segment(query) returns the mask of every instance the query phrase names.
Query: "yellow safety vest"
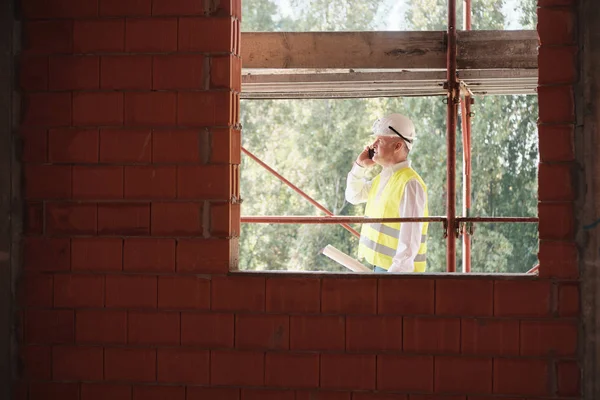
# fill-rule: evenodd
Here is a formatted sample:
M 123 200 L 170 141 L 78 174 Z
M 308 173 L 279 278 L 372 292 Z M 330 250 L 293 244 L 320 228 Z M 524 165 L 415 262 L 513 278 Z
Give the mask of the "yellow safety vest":
M 379 198 L 376 198 L 380 179 L 380 174 L 373 181 L 366 205 L 365 216 L 373 218 L 399 218 L 399 207 L 407 182 L 415 178 L 423 188 L 425 199 L 424 217 L 428 217 L 427 192 L 426 185 L 418 174 L 411 168 L 407 167 L 397 171 L 391 176 Z M 387 270 L 391 265 L 398 246 L 401 222 L 395 223 L 363 223 L 361 233 L 358 254 L 359 258 L 363 258 L 369 263 Z M 424 272 L 426 268 L 427 235 L 428 223 L 424 222 L 422 227 L 421 242 L 418 253 L 414 261 L 414 272 Z

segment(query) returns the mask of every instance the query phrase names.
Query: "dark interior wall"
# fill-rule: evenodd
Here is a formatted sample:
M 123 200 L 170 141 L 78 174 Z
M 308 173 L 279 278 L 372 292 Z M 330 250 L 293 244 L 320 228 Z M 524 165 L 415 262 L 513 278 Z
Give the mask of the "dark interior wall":
M 16 110 L 13 106 L 15 97 L 14 92 L 15 73 L 14 60 L 17 25 L 15 21 L 15 3 L 11 0 L 0 1 L 0 399 L 9 399 L 11 395 L 11 380 L 14 362 L 12 329 L 15 325 L 13 319 L 14 292 L 13 287 L 15 267 L 16 263 L 15 240 L 18 244 L 18 236 L 15 231 L 19 220 L 17 213 L 18 209 L 18 184 L 14 156 L 13 130 L 15 121 L 14 116 Z

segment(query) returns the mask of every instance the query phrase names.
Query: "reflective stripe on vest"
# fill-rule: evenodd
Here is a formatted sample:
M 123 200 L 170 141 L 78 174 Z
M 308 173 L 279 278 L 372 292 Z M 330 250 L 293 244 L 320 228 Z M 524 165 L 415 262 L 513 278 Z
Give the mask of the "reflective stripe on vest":
M 369 195 L 365 212 L 365 216 L 375 218 L 398 218 L 400 201 L 403 195 L 407 182 L 415 178 L 423 189 L 425 197 L 424 217 L 428 217 L 427 194 L 427 187 L 416 172 L 410 168 L 403 168 L 392 175 L 389 180 L 379 198 L 376 196 L 380 179 L 378 175 L 373 181 Z M 362 227 L 359 245 L 359 258 L 364 258 L 369 263 L 388 270 L 391 265 L 397 249 L 401 223 L 365 223 Z M 427 234 L 428 222 L 422 224 L 421 241 L 417 255 L 414 260 L 414 271 L 423 272 L 426 267 Z

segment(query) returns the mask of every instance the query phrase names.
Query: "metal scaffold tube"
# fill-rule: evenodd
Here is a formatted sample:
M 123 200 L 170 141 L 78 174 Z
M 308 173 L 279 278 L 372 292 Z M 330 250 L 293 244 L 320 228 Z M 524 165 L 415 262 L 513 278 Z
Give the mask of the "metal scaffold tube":
M 469 217 L 471 206 L 471 164 L 471 128 L 472 124 L 471 119 L 471 107 L 473 99 L 469 93 L 466 93 L 461 104 L 462 126 L 463 150 L 463 217 Z M 465 274 L 471 272 L 471 231 L 468 229 L 463 229 L 462 236 L 462 270 Z M 471 0 L 464 0 L 464 29 L 469 32 L 472 28 L 471 21 Z
M 447 248 L 446 255 L 448 272 L 456 272 L 456 235 L 457 231 L 456 210 L 456 130 L 458 105 L 460 98 L 459 86 L 457 78 L 457 53 L 456 12 L 456 0 L 448 0 L 448 19 L 447 42 L 447 104 L 447 196 L 446 202 L 448 223 L 449 231 L 447 237 Z

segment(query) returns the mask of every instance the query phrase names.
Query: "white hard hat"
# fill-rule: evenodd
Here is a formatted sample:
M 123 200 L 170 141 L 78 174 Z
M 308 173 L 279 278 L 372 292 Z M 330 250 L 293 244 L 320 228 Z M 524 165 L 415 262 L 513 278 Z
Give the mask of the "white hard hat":
M 372 128 L 373 134 L 375 136 L 383 136 L 400 137 L 405 140 L 405 142 L 409 150 L 411 149 L 416 137 L 414 124 L 412 122 L 409 118 L 401 114 L 394 113 L 385 116 L 375 121 Z

